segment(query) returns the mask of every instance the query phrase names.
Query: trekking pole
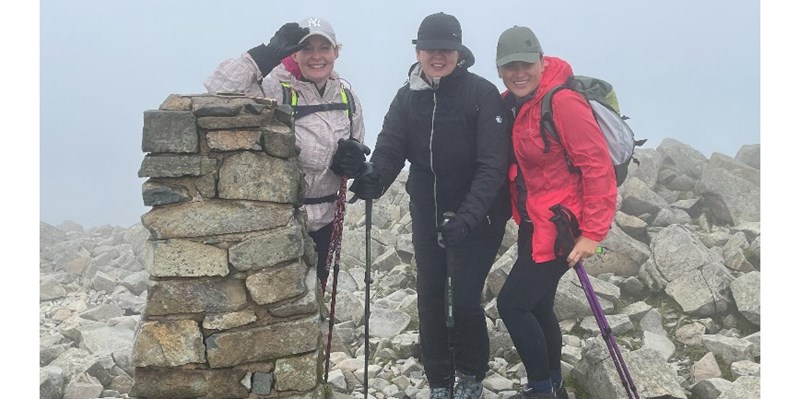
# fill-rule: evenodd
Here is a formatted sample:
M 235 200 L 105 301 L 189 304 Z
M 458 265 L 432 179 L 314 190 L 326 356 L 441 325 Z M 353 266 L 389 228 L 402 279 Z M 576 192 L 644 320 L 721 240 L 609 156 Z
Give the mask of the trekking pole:
M 579 260 L 574 267 L 582 286 L 583 290 L 602 335 L 626 393 L 629 399 L 639 399 L 637 391 L 623 358 L 618 344 L 610 327 L 583 265 L 583 261 Z M 555 224 L 557 231 L 556 241 L 554 247 L 555 253 L 565 257 L 572 251 L 576 239 L 581 233 L 576 217 L 570 210 L 559 203 L 549 208 L 555 215 L 549 219 Z
M 326 271 L 329 271 L 332 263 L 334 272 L 333 278 L 332 293 L 328 322 L 329 326 L 326 349 L 326 355 L 324 379 L 325 383 L 328 383 L 329 368 L 332 337 L 332 332 L 335 320 L 335 310 L 338 279 L 338 275 L 340 268 L 339 259 L 340 261 L 341 247 L 345 210 L 345 206 L 348 176 L 341 176 L 337 198 L 332 231 L 326 262 Z M 369 154 L 369 148 L 359 143 L 360 148 L 365 154 Z M 322 285 L 323 297 L 327 284 L 327 279 Z M 369 166 L 371 171 L 371 163 Z
M 455 325 L 453 299 L 453 289 L 452 280 L 454 264 L 451 253 L 444 245 L 441 232 L 439 232 L 438 242 L 441 247 L 445 249 L 446 257 L 446 269 L 447 273 L 446 280 L 445 296 L 446 300 L 446 319 L 448 346 L 450 357 L 450 371 L 449 378 L 450 382 L 449 391 L 449 398 L 454 399 L 455 363 L 455 353 L 454 330 Z M 443 221 L 442 226 L 455 217 L 455 212 L 449 211 L 443 214 Z
M 332 339 L 332 333 L 334 322 L 338 277 L 340 267 L 339 263 L 341 250 L 341 244 L 345 207 L 346 194 L 347 186 L 346 188 L 347 177 L 343 176 L 341 179 L 336 206 L 330 243 L 327 256 L 326 268 L 329 272 L 331 264 L 333 264 L 333 273 L 332 294 L 329 314 L 324 379 L 326 384 L 328 381 L 329 368 Z M 326 282 L 322 284 L 322 291 L 324 296 Z
M 606 318 L 592 285 L 584 268 L 582 260 L 577 262 L 574 268 L 583 288 L 583 289 L 602 335 L 621 380 L 623 386 L 629 399 L 639 399 L 638 393 L 620 350 L 619 346 Z
M 365 251 L 365 317 L 364 325 L 365 343 L 364 357 L 365 355 L 364 383 L 364 398 L 368 399 L 368 377 L 369 355 L 369 328 L 370 306 L 370 285 L 372 282 L 370 267 L 371 269 L 371 236 L 372 214 L 372 199 L 365 199 L 365 238 L 366 242 Z M 372 172 L 372 162 L 365 162 L 364 174 L 368 174 Z

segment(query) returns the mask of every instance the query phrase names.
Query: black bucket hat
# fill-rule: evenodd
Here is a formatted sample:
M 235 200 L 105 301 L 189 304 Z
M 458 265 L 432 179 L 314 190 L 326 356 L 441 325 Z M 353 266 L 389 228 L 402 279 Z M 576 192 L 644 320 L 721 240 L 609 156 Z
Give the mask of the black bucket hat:
M 412 40 L 412 44 L 415 44 L 417 50 L 452 50 L 463 51 L 462 38 L 462 32 L 460 23 L 454 16 L 441 12 L 429 15 L 423 19 L 418 29 L 417 38 Z

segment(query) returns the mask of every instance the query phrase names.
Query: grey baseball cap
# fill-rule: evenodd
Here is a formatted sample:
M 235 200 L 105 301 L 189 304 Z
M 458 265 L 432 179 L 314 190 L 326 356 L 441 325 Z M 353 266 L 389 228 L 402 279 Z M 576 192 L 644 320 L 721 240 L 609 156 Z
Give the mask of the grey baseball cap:
M 305 41 L 309 36 L 318 35 L 324 37 L 335 46 L 341 44 L 337 42 L 335 33 L 330 23 L 322 18 L 314 17 L 310 17 L 299 21 L 300 27 L 307 28 L 309 29 L 309 33 L 300 40 L 300 42 Z
M 502 33 L 498 39 L 496 59 L 496 65 L 499 67 L 508 63 L 516 61 L 535 63 L 541 59 L 542 51 L 541 46 L 537 38 L 531 29 L 527 27 L 517 26 L 513 26 Z

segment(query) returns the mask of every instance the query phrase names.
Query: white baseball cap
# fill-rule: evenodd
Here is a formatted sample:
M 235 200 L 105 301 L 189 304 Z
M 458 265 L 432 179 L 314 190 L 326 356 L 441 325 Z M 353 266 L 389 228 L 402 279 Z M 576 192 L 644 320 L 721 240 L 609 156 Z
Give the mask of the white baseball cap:
M 303 37 L 300 42 L 304 41 L 311 36 L 316 35 L 322 36 L 332 43 L 333 45 L 338 47 L 341 44 L 337 42 L 335 33 L 330 23 L 322 18 L 312 17 L 303 19 L 299 23 L 300 27 L 308 28 L 310 33 Z

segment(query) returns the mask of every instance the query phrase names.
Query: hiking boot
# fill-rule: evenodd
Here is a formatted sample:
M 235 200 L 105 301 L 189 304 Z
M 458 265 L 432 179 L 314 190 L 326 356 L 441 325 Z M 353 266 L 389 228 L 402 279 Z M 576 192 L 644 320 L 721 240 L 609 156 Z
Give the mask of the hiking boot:
M 448 399 L 449 397 L 449 389 L 445 387 L 439 387 L 435 388 L 431 388 L 430 393 L 430 399 Z
M 532 389 L 528 389 L 527 384 L 524 384 L 521 393 L 513 395 L 508 399 L 562 399 L 557 396 L 555 392 L 541 393 L 535 393 Z M 566 395 L 566 391 L 564 391 L 565 395 Z M 568 398 L 568 396 L 564 397 Z
M 565 386 L 563 384 L 555 390 L 555 394 L 557 399 L 569 399 L 569 396 Z
M 482 381 L 478 381 L 475 376 L 469 376 L 459 373 L 458 372 L 457 380 L 457 384 L 454 391 L 454 399 L 480 399 L 483 391 Z

